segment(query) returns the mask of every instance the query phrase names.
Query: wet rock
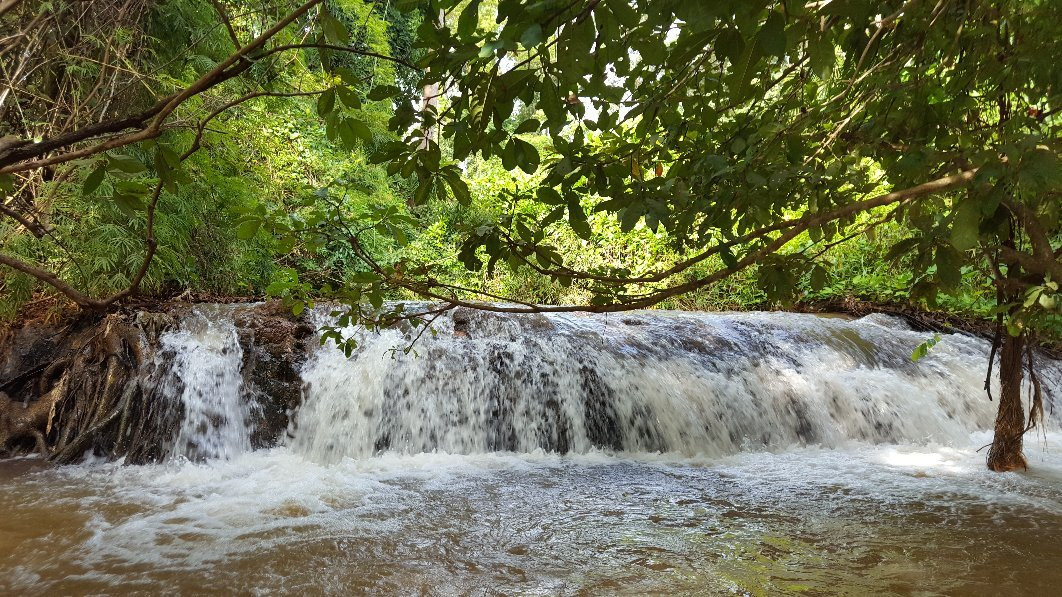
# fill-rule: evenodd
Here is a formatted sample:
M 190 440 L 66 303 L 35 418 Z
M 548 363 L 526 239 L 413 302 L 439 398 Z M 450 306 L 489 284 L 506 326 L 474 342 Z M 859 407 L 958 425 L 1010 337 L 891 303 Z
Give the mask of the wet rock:
M 297 317 L 277 302 L 237 308 L 233 315 L 243 352 L 243 367 L 244 389 L 258 406 L 252 414 L 251 429 L 251 443 L 254 448 L 271 447 L 277 444 L 288 426 L 290 414 L 301 402 L 303 384 L 300 373 L 314 340 L 315 327 L 304 318 Z
M 453 324 L 453 331 L 455 336 L 462 337 L 468 337 L 469 333 L 469 327 L 473 313 L 469 308 L 462 307 L 455 309 L 452 313 L 451 317 Z
M 64 462 L 80 459 L 87 451 L 106 459 L 124 458 L 129 463 L 145 463 L 167 458 L 183 415 L 183 405 L 173 397 L 180 394 L 167 370 L 173 355 L 164 351 L 161 339 L 166 332 L 176 329 L 193 310 L 213 310 L 213 306 L 161 305 L 158 310 L 100 316 L 86 315 L 61 324 L 30 323 L 7 330 L 0 348 L 0 453 L 5 449 L 12 455 L 38 451 L 53 452 L 54 457 Z M 315 326 L 275 303 L 218 307 L 231 311 L 243 352 L 242 375 L 248 400 L 256 405 L 250 422 L 252 448 L 274 446 L 288 427 L 289 414 L 300 404 L 302 392 L 300 370 L 314 341 Z
M 618 451 L 623 449 L 623 436 L 619 421 L 619 417 L 615 410 L 615 400 L 611 389 L 593 368 L 582 366 L 579 371 L 582 383 L 582 389 L 586 399 L 584 406 L 584 416 L 587 437 L 593 446 L 600 448 Z
M 32 323 L 23 327 L 8 330 L 6 337 L 0 348 L 0 391 L 5 391 L 17 400 L 29 401 L 36 397 L 24 395 L 23 390 L 26 382 L 41 374 L 63 351 L 63 340 L 68 333 L 58 325 Z

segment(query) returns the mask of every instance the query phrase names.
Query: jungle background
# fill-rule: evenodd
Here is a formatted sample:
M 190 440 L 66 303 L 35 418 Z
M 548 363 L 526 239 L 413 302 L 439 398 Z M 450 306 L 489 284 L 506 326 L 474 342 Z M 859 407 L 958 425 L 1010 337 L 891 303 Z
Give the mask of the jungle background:
M 158 170 L 156 154 L 169 155 L 202 135 L 202 150 L 188 157 L 177 184 L 159 198 L 155 227 L 158 249 L 140 286 L 140 296 L 257 297 L 286 293 L 293 278 L 318 287 L 356 282 L 366 268 L 346 243 L 317 239 L 295 241 L 251 216 L 282 212 L 295 218 L 323 194 L 332 192 L 350 213 L 370 216 L 385 210 L 407 217 L 394 228 L 365 231 L 365 244 L 381 263 L 428 262 L 436 279 L 540 304 L 586 303 L 591 297 L 588 281 L 557 281 L 531 271 L 502 268 L 470 270 L 461 259 L 461 245 L 472 230 L 491 224 L 515 209 L 542 219 L 549 206 L 518 204 L 508 199 L 539 185 L 543 176 L 473 154 L 460 163 L 470 198 L 415 203 L 416 179 L 371 161 L 372 152 L 401 137 L 387 124 L 395 109 L 390 99 L 332 96 L 329 101 L 350 103 L 361 123 L 357 131 L 322 126 L 320 94 L 264 96 L 227 108 L 201 130 L 195 125 L 225 103 L 208 95 L 191 102 L 157 140 L 98 156 L 3 179 L 6 211 L 29 215 L 0 220 L 3 253 L 40 266 L 89 295 L 108 296 L 129 287 L 143 256 L 144 204 Z M 21 2 L 5 8 L 0 133 L 4 140 L 53 138 L 85 122 L 100 122 L 188 85 L 232 52 L 232 35 L 259 31 L 286 8 L 273 3 L 232 3 L 225 9 L 212 2 L 127 0 L 98 2 Z M 662 302 L 662 308 L 718 310 L 833 307 L 860 301 L 906 309 L 916 306 L 975 319 L 992 319 L 996 298 L 986 272 L 966 264 L 944 292 L 913 298 L 915 254 L 892 255 L 889 250 L 915 232 L 908 223 L 888 219 L 824 249 L 817 268 L 800 276 L 792 293 L 774 297 L 756 265 L 715 284 Z M 636 270 L 679 260 L 689 253 L 673 235 L 643 219 L 631 224 L 592 210 L 587 219 L 592 235 L 579 235 L 569 226 L 549 227 L 546 239 L 577 269 L 612 263 Z M 417 30 L 434 12 L 427 6 L 404 13 L 391 4 L 350 0 L 328 3 L 329 14 L 342 24 L 353 46 L 414 62 L 425 53 L 415 43 Z M 25 308 L 61 310 L 69 304 L 53 287 L 22 271 L 0 269 L 0 316 L 11 320 Z M 279 62 L 251 67 L 251 79 L 268 88 L 278 81 L 305 92 L 328 87 L 335 72 L 322 72 L 316 52 L 296 53 Z M 370 55 L 344 55 L 338 76 L 395 86 L 408 96 L 417 97 L 420 72 Z M 689 279 L 722 266 L 721 256 L 715 256 L 680 274 Z M 544 156 L 550 153 L 550 136 L 537 132 L 522 136 Z M 784 251 L 805 252 L 816 243 L 806 231 Z M 386 299 L 416 298 L 407 289 L 391 288 Z M 219 26 L 218 9 L 230 16 L 231 28 Z M 519 114 L 506 124 L 513 129 L 522 121 Z M 1046 328 L 1058 333 L 1057 317 Z M 870 223 L 876 214 L 859 215 Z

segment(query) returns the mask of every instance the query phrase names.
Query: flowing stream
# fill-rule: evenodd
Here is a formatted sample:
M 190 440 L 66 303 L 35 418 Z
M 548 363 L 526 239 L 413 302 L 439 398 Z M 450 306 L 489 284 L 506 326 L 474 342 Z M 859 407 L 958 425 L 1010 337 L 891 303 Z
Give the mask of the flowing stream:
M 1062 368 L 1045 357 L 1039 362 L 1048 421 L 1027 439 L 1028 473 L 990 474 L 983 463 L 996 406 L 983 391 L 988 349 L 986 341 L 959 334 L 947 335 L 918 363 L 909 355 L 928 336 L 886 316 L 855 320 L 795 314 L 703 314 L 648 312 L 617 315 L 496 315 L 461 312 L 442 318 L 404 354 L 418 330 L 350 331 L 360 344 L 349 360 L 329 345 L 313 351 L 302 367 L 303 397 L 280 446 L 251 450 L 252 415 L 259 406 L 240 369 L 246 353 L 230 311 L 205 308 L 162 337 L 156 357 L 167 396 L 180 403 L 183 419 L 165 462 L 149 465 L 94 462 L 48 470 L 32 458 L 0 463 L 0 594 L 236 593 L 423 594 L 1054 594 L 1062 582 Z
M 185 320 L 181 329 L 162 335 L 162 350 L 157 357 L 158 364 L 168 371 L 161 384 L 171 399 L 177 398 L 184 409 L 184 416 L 172 451 L 173 457 L 198 460 L 209 459 L 229 459 L 250 449 L 248 422 L 251 405 L 243 394 L 243 379 L 241 372 L 243 353 L 233 321 L 225 317 L 209 317 L 200 311 Z

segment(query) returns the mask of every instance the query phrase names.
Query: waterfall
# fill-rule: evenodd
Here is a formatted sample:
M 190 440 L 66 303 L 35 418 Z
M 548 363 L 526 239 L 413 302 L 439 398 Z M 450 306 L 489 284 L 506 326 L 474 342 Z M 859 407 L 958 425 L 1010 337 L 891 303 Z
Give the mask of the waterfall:
M 156 359 L 162 373 L 160 389 L 183 412 L 170 456 L 194 459 L 227 459 L 264 444 L 252 439 L 269 411 L 288 423 L 287 446 L 310 460 L 324 463 L 379 454 L 529 452 L 587 453 L 597 450 L 716 457 L 747 451 L 809 445 L 836 447 L 846 442 L 967 444 L 971 433 L 992 429 L 996 406 L 982 390 L 989 348 L 987 341 L 964 334 L 946 334 L 921 361 L 912 361 L 911 351 L 933 334 L 910 329 L 899 319 L 877 314 L 855 320 L 806 314 L 641 312 L 618 315 L 566 314 L 516 315 L 457 310 L 434 322 L 435 334 L 424 334 L 404 353 L 419 331 L 409 327 L 374 332 L 349 327 L 359 344 L 349 359 L 330 343 L 300 351 L 302 397 L 299 405 L 299 369 L 291 369 L 293 395 L 277 401 L 278 386 L 266 382 L 281 377 L 279 352 L 266 353 L 243 328 L 249 319 L 230 306 L 196 308 L 160 339 Z M 1055 407 L 1062 384 L 1062 365 L 1044 357 L 1039 366 L 1050 430 L 1060 427 Z M 329 321 L 324 311 L 315 314 L 317 325 Z
M 235 593 L 406 594 L 431 590 L 445 594 L 786 593 L 797 587 L 816 593 L 921 592 L 1051 594 L 1062 581 L 1062 543 L 1043 539 L 1062 535 L 1062 403 L 1062 366 L 1041 354 L 1037 367 L 1045 394 L 1046 432 L 1027 435 L 1028 473 L 992 474 L 977 449 L 990 441 L 996 406 L 982 390 L 990 343 L 965 334 L 947 334 L 917 363 L 910 353 L 933 335 L 883 315 L 854 319 L 782 313 L 639 312 L 616 315 L 507 315 L 456 309 L 442 317 L 405 352 L 423 328 L 400 327 L 379 332 L 348 328 L 359 344 L 350 358 L 314 334 L 331 317 L 323 310 L 297 318 L 278 304 L 179 306 L 164 312 L 140 313 L 119 337 L 120 315 L 111 316 L 112 348 L 102 367 L 82 367 L 87 387 L 129 379 L 121 395 L 132 408 L 84 446 L 87 463 L 47 468 L 35 457 L 0 462 L 0 510 L 14 514 L 0 528 L 0 594 L 207 593 L 221 587 Z M 83 409 L 57 409 L 52 431 L 63 436 Z M 102 337 L 99 326 L 87 326 L 67 341 L 77 351 Z M 36 391 L 54 376 L 7 384 Z M 115 376 L 134 356 L 137 369 Z
M 231 312 L 219 307 L 211 309 L 203 307 L 186 316 L 178 329 L 164 334 L 160 338 L 161 349 L 157 358 L 159 365 L 166 369 L 161 386 L 171 400 L 176 400 L 183 407 L 183 418 L 170 456 L 194 459 L 228 459 L 251 448 L 249 422 L 252 405 L 244 397 L 241 369 L 243 353 Z
M 304 398 L 293 422 L 290 444 L 293 450 L 321 463 L 381 453 L 529 451 L 586 452 L 597 449 L 627 452 L 674 452 L 689 455 L 719 456 L 747 450 L 814 444 L 833 447 L 850 440 L 878 443 L 931 442 L 965 446 L 971 432 L 992 429 L 996 406 L 982 390 L 989 346 L 986 341 L 962 334 L 947 334 L 921 361 L 913 362 L 910 352 L 933 334 L 911 330 L 899 319 L 877 315 L 855 320 L 789 313 L 708 314 L 645 312 L 620 315 L 508 315 L 460 311 L 435 323 L 437 335 L 424 334 L 409 355 L 401 352 L 417 331 L 392 329 L 377 334 L 350 328 L 360 345 L 349 359 L 329 344 L 314 353 L 303 367 Z M 1054 412 L 1055 395 L 1062 386 L 1062 367 L 1045 360 L 1042 369 L 1048 411 Z M 1057 415 L 1049 414 L 1049 428 L 1058 428 Z

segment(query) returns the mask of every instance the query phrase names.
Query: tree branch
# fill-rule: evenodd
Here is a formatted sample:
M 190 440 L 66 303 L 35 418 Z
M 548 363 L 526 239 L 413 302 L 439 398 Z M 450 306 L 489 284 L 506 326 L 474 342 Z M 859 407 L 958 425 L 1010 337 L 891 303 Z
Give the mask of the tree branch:
M 0 263 L 29 275 L 51 286 L 83 308 L 105 308 L 108 304 L 94 299 L 82 293 L 71 286 L 52 273 L 6 255 L 0 254 Z
M 358 256 L 389 284 L 409 290 L 421 296 L 486 311 L 512 313 L 565 312 L 619 312 L 651 307 L 671 297 L 689 292 L 726 278 L 760 261 L 766 256 L 776 252 L 805 230 L 838 219 L 877 207 L 906 201 L 962 187 L 972 182 L 977 172 L 975 168 L 912 187 L 848 205 L 833 211 L 784 222 L 761 229 L 752 234 L 761 237 L 769 231 L 787 230 L 782 234 L 759 250 L 749 254 L 731 266 L 717 271 L 705 277 L 641 296 L 633 300 L 599 305 L 549 305 L 509 306 L 463 300 L 453 296 L 445 296 L 431 289 L 442 285 L 431 281 L 419 282 L 389 275 L 373 261 L 354 236 L 347 239 Z M 705 253 L 713 254 L 721 250 L 718 245 L 693 259 L 703 260 Z M 682 269 L 670 268 L 676 273 Z
M 229 17 L 222 4 L 217 0 L 209 0 L 222 21 L 233 44 L 237 50 L 241 48 L 241 44 Z
M 327 49 L 355 54 L 367 57 L 377 58 L 395 63 L 417 71 L 418 67 L 410 62 L 401 58 L 389 56 L 368 50 L 363 50 L 352 47 L 332 44 L 316 43 L 300 43 L 298 44 L 290 44 L 273 47 L 252 57 L 256 60 L 278 53 L 294 49 Z
M 961 187 L 972 181 L 977 169 L 975 168 L 929 182 L 862 201 L 855 202 L 823 214 L 810 214 L 796 219 L 786 220 L 761 228 L 725 242 L 720 243 L 692 257 L 655 274 L 629 278 L 620 278 L 598 275 L 570 270 L 566 268 L 554 270 L 539 267 L 532 263 L 527 263 L 540 274 L 555 275 L 601 282 L 624 284 L 643 284 L 660 282 L 728 249 L 762 238 L 771 233 L 794 228 L 799 233 L 816 226 L 875 208 Z
M 0 4 L 0 16 L 2 16 L 20 4 L 22 0 L 3 0 Z
M 1004 205 L 1019 219 L 1024 223 L 1024 227 L 1029 237 L 1035 256 L 1041 260 L 1049 261 L 1053 260 L 1053 250 L 1047 234 L 1035 211 L 1022 202 L 1007 198 L 1003 200 Z
M 1045 259 L 1005 246 L 1000 246 L 1000 253 L 1003 261 L 1009 265 L 1018 265 L 1028 272 L 1042 276 L 1051 275 L 1052 279 L 1057 280 L 1062 280 L 1062 263 L 1053 257 Z
M 86 157 L 116 148 L 157 137 L 161 133 L 163 121 L 185 101 L 242 73 L 250 67 L 253 59 L 250 54 L 258 50 L 290 24 L 324 0 L 310 0 L 284 17 L 269 29 L 241 48 L 183 90 L 160 100 L 149 109 L 134 116 L 92 125 L 37 143 L 23 145 L 0 155 L 0 173 L 30 170 Z M 113 138 L 93 146 L 31 161 L 26 160 L 108 133 L 117 133 L 132 128 L 140 128 L 141 130 Z
M 6 205 L 0 204 L 0 213 L 12 218 L 19 222 L 25 228 L 38 239 L 42 238 L 47 234 L 48 230 L 38 222 L 33 222 L 21 214 Z

